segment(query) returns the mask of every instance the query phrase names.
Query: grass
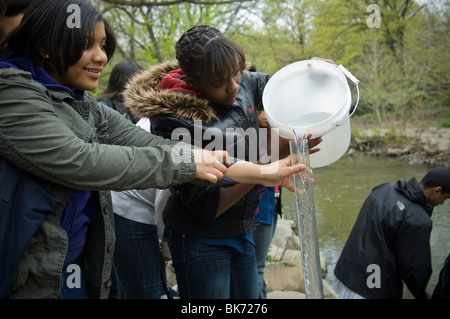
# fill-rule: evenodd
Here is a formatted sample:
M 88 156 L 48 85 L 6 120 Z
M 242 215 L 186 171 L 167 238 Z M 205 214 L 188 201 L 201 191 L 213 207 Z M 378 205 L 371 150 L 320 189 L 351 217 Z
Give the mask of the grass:
M 443 127 L 450 127 L 450 110 L 447 110 L 445 114 L 445 118 L 441 120 L 437 120 L 438 126 Z

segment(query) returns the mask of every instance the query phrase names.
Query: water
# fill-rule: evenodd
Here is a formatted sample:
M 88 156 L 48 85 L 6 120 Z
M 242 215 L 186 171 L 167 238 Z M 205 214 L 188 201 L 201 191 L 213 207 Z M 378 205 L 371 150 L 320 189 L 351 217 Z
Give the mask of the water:
M 333 114 L 328 112 L 315 112 L 311 113 L 305 114 L 294 120 L 287 123 L 282 123 L 286 126 L 291 127 L 303 126 L 306 127 L 310 127 L 311 125 L 315 125 L 327 120 L 331 117 L 333 116 Z
M 294 75 L 290 74 L 283 78 L 279 78 L 275 84 L 268 85 L 265 104 L 265 111 L 275 120 L 288 126 L 300 126 L 304 117 L 320 115 L 320 121 L 312 119 L 307 121 L 307 123 L 318 123 L 330 117 L 329 114 L 336 114 L 341 108 L 347 98 L 347 83 L 331 74 L 326 74 L 319 80 L 312 80 L 308 72 L 300 73 Z M 323 118 L 324 113 L 327 117 Z
M 304 138 L 290 141 L 290 149 L 294 159 L 297 154 L 298 160 L 292 160 L 296 163 L 302 163 L 307 166 L 307 170 L 302 172 L 298 175 L 294 175 L 294 184 L 296 188 L 295 194 L 297 218 L 298 222 L 299 237 L 301 246 L 303 275 L 305 284 L 305 294 L 307 299 L 324 299 L 323 283 L 321 275 L 321 271 L 319 250 L 314 200 L 313 185 L 310 174 L 309 163 L 309 153 L 308 140 Z M 297 137 L 294 130 L 293 135 Z
M 320 252 L 325 259 L 327 264 L 328 273 L 325 279 L 328 283 L 332 284 L 334 277 L 333 271 L 342 249 L 351 230 L 363 203 L 373 187 L 386 182 L 395 182 L 400 178 L 408 179 L 415 176 L 418 181 L 433 167 L 426 165 L 410 165 L 402 161 L 384 158 L 377 158 L 361 154 L 354 157 L 345 156 L 330 166 L 314 169 L 314 201 Z M 429 282 L 427 291 L 431 294 L 436 284 L 439 273 L 450 250 L 450 199 L 445 204 L 435 207 L 432 217 L 433 225 L 430 241 L 433 272 Z M 285 190 L 282 194 L 282 199 L 284 218 L 294 220 L 296 215 L 296 204 L 293 192 Z M 404 298 L 414 298 L 405 287 Z

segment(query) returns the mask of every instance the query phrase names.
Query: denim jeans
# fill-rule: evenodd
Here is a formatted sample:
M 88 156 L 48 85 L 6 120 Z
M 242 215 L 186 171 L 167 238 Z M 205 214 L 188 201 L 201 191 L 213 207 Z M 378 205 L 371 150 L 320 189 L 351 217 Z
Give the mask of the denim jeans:
M 272 225 L 270 225 L 258 222 L 256 224 L 256 228 L 253 235 L 253 239 L 256 246 L 255 249 L 256 258 L 258 274 L 258 299 L 266 299 L 266 286 L 264 278 L 264 272 L 266 264 L 267 255 L 276 229 L 277 221 L 277 214 L 274 212 Z
M 172 248 L 172 261 L 175 271 L 181 300 L 182 299 L 257 299 L 257 274 L 255 253 L 254 246 L 249 242 L 244 242 L 244 250 L 241 252 L 231 247 L 205 244 L 200 242 L 189 236 L 177 234 L 172 234 L 170 241 Z
M 113 265 L 117 281 L 118 299 L 160 299 L 161 295 L 165 294 L 161 281 L 161 265 L 158 230 L 156 225 L 152 225 L 136 222 L 114 214 L 115 221 L 116 243 L 113 261 Z

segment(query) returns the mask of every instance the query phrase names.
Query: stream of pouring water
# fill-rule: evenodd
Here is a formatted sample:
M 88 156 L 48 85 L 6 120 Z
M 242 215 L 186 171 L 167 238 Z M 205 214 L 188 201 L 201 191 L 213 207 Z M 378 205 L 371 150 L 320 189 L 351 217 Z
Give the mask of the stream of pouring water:
M 309 150 L 307 134 L 300 139 L 297 136 L 295 130 L 293 130 L 294 140 L 290 141 L 290 150 L 293 164 L 302 163 L 307 166 L 306 170 L 298 174 L 294 174 L 295 195 L 297 212 L 297 219 L 301 249 L 302 261 L 302 265 L 305 287 L 305 294 L 307 299 L 323 299 L 324 295 L 321 271 L 320 258 L 317 229 L 315 214 L 314 197 L 312 183 L 310 183 L 311 177 L 311 172 L 309 162 Z

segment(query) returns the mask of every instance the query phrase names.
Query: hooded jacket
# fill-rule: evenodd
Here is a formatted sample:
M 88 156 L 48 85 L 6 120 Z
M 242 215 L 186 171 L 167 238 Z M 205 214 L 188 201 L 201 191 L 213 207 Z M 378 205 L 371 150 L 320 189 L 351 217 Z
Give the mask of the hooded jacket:
M 161 136 L 190 143 L 195 146 L 210 149 L 227 150 L 230 156 L 240 159 L 255 161 L 259 160 L 258 139 L 258 128 L 256 110 L 262 110 L 262 93 L 269 78 L 265 73 L 244 72 L 236 101 L 232 106 L 215 105 L 195 92 L 192 92 L 180 81 L 170 89 L 158 89 L 160 83 L 169 73 L 179 69 L 177 61 L 170 61 L 152 67 L 134 78 L 125 94 L 125 103 L 134 115 L 151 119 L 151 132 Z M 247 234 L 254 230 L 254 213 L 258 205 L 259 197 L 258 190 L 256 186 L 234 205 L 216 219 L 215 215 L 218 207 L 221 186 L 202 187 L 188 183 L 171 188 L 173 195 L 169 199 L 163 214 L 164 223 L 169 230 L 183 234 L 207 238 L 227 238 Z
M 432 272 L 431 259 L 431 251 L 429 242 L 432 226 L 431 216 L 433 208 L 428 202 L 417 180 L 413 178 L 408 181 L 401 179 L 394 183 L 385 184 L 375 187 L 364 203 L 335 268 L 334 274 L 345 286 L 366 298 L 375 299 L 399 299 L 403 297 L 403 281 L 416 299 L 428 298 L 425 290 Z
M 20 259 L 0 263 L 15 266 L 7 272 L 0 271 L 1 281 L 9 285 L 8 298 L 58 298 L 62 272 L 68 249 L 68 235 L 63 227 L 63 212 L 75 188 L 92 192 L 91 203 L 95 210 L 94 215 L 87 228 L 84 247 L 80 258 L 89 298 L 107 298 L 110 284 L 111 264 L 115 241 L 112 208 L 109 190 L 119 190 L 157 187 L 166 188 L 175 183 L 182 183 L 194 178 L 196 170 L 192 152 L 184 154 L 174 160 L 173 148 L 175 143 L 151 134 L 133 125 L 117 112 L 97 102 L 93 96 L 86 92 L 73 92 L 53 81 L 40 66 L 34 64 L 25 55 L 9 59 L 3 59 L 0 64 L 0 169 L 1 175 L 0 204 L 8 203 L 9 198 L 18 199 L 13 205 L 11 218 L 17 218 L 17 228 L 9 227 L 10 233 L 0 235 L 0 246 L 4 248 L 2 241 L 11 246 L 11 254 L 3 251 L 0 255 Z M 17 234 L 17 229 L 25 229 L 27 233 L 20 234 L 30 239 L 19 243 L 10 242 Z M 21 184 L 20 171 L 27 172 L 32 178 Z M 29 221 L 35 211 L 34 224 L 30 228 Z M 32 181 L 34 189 L 28 187 Z M 23 213 L 23 218 L 15 216 Z M 12 169 L 10 164 L 20 170 Z

